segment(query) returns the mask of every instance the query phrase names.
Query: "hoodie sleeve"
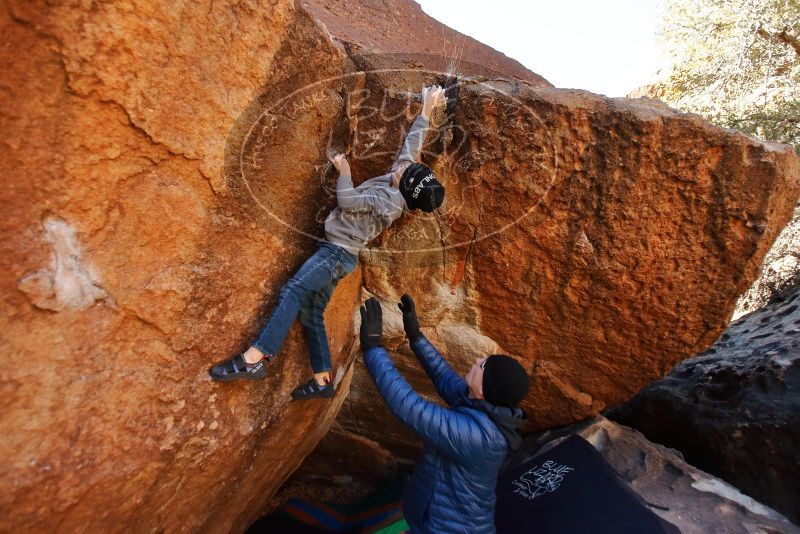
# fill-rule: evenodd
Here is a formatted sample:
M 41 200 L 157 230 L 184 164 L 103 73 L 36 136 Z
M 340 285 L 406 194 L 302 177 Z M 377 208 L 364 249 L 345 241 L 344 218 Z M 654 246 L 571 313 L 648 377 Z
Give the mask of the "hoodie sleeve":
M 355 207 L 357 203 L 357 193 L 353 186 L 352 177 L 346 174 L 341 174 L 337 180 L 336 189 L 337 203 L 340 209 L 344 210 L 351 209 L 356 209 Z
M 382 185 L 386 185 L 391 183 L 391 173 L 377 176 L 364 181 L 355 188 L 359 190 L 370 186 L 382 184 Z
M 484 453 L 482 448 L 483 434 L 476 421 L 468 415 L 447 409 L 426 400 L 416 393 L 395 368 L 384 348 L 379 346 L 368 349 L 364 352 L 365 364 L 380 394 L 392 412 L 426 442 L 440 452 L 461 463 L 467 463 Z
M 429 122 L 426 118 L 419 114 L 414 121 L 405 139 L 400 153 L 391 170 L 394 170 L 398 167 L 400 163 L 406 162 L 413 163 L 419 158 L 429 126 Z
M 345 175 L 340 175 L 337 181 L 336 192 L 338 206 L 342 211 L 359 210 L 363 210 L 370 211 L 378 217 L 387 217 L 391 218 L 391 215 L 402 211 L 402 206 L 400 206 L 387 195 L 383 188 L 354 188 L 351 176 Z
M 410 343 L 411 348 L 435 386 L 440 396 L 451 406 L 460 398 L 465 395 L 468 388 L 464 379 L 457 375 L 450 365 L 446 362 L 440 353 L 426 337 L 422 336 Z

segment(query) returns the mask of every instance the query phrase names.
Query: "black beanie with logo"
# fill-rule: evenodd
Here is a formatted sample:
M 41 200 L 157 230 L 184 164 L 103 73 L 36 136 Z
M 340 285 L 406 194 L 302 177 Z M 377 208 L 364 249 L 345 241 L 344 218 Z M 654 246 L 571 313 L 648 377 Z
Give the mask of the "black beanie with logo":
M 484 399 L 493 405 L 513 408 L 517 407 L 528 392 L 530 385 L 530 378 L 521 364 L 511 357 L 504 355 L 490 355 L 484 365 L 482 386 Z
M 443 202 L 445 193 L 444 187 L 435 177 L 432 170 L 424 164 L 418 163 L 412 163 L 405 170 L 400 181 L 399 188 L 410 210 L 418 209 L 429 213 L 440 207 Z

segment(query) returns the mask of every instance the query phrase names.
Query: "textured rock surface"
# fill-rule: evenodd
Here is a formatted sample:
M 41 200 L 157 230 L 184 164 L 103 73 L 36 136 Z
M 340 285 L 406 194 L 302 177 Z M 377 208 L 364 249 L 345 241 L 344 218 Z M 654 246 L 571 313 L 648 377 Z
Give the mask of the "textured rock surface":
M 0 372 L 0 421 L 6 430 L 0 440 L 0 513 L 4 530 L 228 532 L 245 528 L 331 425 L 348 390 L 352 315 L 362 278 L 357 272 L 340 283 L 326 318 L 341 389 L 332 403 L 291 403 L 288 393 L 308 375 L 307 352 L 299 329 L 294 330 L 265 383 L 211 384 L 205 370 L 213 362 L 244 348 L 264 321 L 282 283 L 314 249 L 314 241 L 296 230 L 319 236 L 318 211 L 331 208 L 331 197 L 315 182 L 332 131 L 344 121 L 345 80 L 314 101 L 294 102 L 276 111 L 266 154 L 263 145 L 246 145 L 259 178 L 253 185 L 274 184 L 281 187 L 273 199 L 294 229 L 277 224 L 250 200 L 230 164 L 250 119 L 275 99 L 318 79 L 358 70 L 341 44 L 301 8 L 286 0 L 231 2 L 50 3 L 0 0 L 0 108 L 2 199 L 0 278 L 3 368 Z M 473 45 L 479 56 L 522 67 L 487 48 Z M 450 31 L 450 45 L 460 36 Z
M 295 328 L 264 383 L 213 385 L 205 374 L 209 364 L 246 347 L 265 319 L 280 286 L 313 250 L 332 200 L 326 152 L 347 149 L 357 181 L 387 169 L 419 104 L 409 96 L 425 83 L 442 82 L 441 58 L 425 56 L 426 34 L 395 36 L 391 16 L 369 31 L 353 33 L 354 16 L 321 15 L 333 3 L 308 3 L 314 17 L 294 2 L 94 3 L 75 6 L 3 1 L 0 6 L 2 80 L 0 94 L 2 200 L 0 274 L 2 353 L 0 421 L 4 428 L 0 513 L 8 530 L 119 531 L 238 531 L 244 528 L 326 432 L 345 397 L 352 375 L 352 317 L 362 284 L 388 302 L 407 289 L 419 300 L 424 325 L 461 369 L 470 355 L 492 345 L 523 358 L 539 379 L 527 405 L 539 427 L 575 420 L 623 399 L 717 336 L 731 311 L 735 295 L 746 287 L 798 196 L 797 159 L 787 150 L 721 130 L 648 101 L 611 101 L 576 91 L 560 92 L 508 59 L 469 43 L 452 67 L 463 76 L 458 103 L 436 117 L 424 158 L 447 183 L 447 208 L 435 216 L 407 218 L 383 238 L 358 271 L 339 284 L 326 316 L 340 391 L 332 403 L 289 403 L 290 390 L 308 375 L 306 347 Z M 341 426 L 370 428 L 381 406 L 349 405 L 353 418 Z M 347 2 L 345 13 L 371 13 L 384 4 Z M 416 9 L 399 2 L 385 4 L 394 17 Z M 485 82 L 499 70 L 523 80 Z M 405 30 L 442 28 L 427 23 L 404 25 Z M 400 54 L 405 41 L 413 54 Z
M 417 301 L 423 330 L 430 335 L 460 372 L 491 346 L 521 358 L 534 376 L 534 386 L 524 405 L 536 429 L 578 421 L 625 400 L 680 361 L 708 347 L 726 327 L 738 295 L 748 287 L 774 237 L 789 218 L 798 193 L 798 161 L 790 148 L 758 142 L 732 131 L 713 128 L 697 116 L 678 113 L 650 99 L 607 99 L 584 92 L 536 88 L 499 81 L 478 82 L 461 81 L 458 104 L 450 117 L 441 117 L 422 158 L 447 182 L 447 210 L 438 216 L 405 218 L 362 258 L 365 290 L 380 297 L 396 328 L 386 342 L 413 385 L 426 394 L 433 391 L 402 339 L 395 303 L 406 289 Z M 406 459 L 412 459 L 420 444 L 382 407 L 360 363 L 356 362 L 355 385 L 339 419 L 345 428 L 374 440 Z M 353 174 L 364 176 L 374 169 L 358 161 Z M 461 342 L 474 334 L 488 343 Z M 366 85 L 380 83 L 376 74 Z M 356 143 L 354 155 L 366 149 Z
M 653 511 L 677 527 L 685 534 L 705 534 L 713 532 L 723 532 L 732 534 L 799 533 L 800 529 L 778 513 L 741 493 L 724 482 L 686 463 L 676 451 L 650 442 L 636 431 L 598 416 L 597 418 L 554 431 L 548 431 L 526 438 L 520 450 L 506 461 L 510 466 L 520 463 L 553 447 L 569 435 L 578 434 L 591 443 L 617 472 L 651 507 Z
M 763 262 L 760 275 L 750 288 L 739 298 L 733 318 L 737 319 L 742 316 L 765 306 L 771 302 L 782 300 L 796 288 L 800 287 L 800 205 L 795 211 L 795 216 L 792 220 L 781 232 Z
M 468 36 L 458 33 L 426 15 L 418 4 L 410 1 L 388 2 L 381 0 L 307 0 L 302 2 L 303 7 L 324 24 L 334 37 L 345 45 L 360 68 L 364 70 L 392 69 L 394 78 L 406 74 L 413 78 L 420 68 L 433 73 L 456 73 L 523 80 L 533 85 L 552 87 L 544 78 L 528 70 L 515 60 L 511 59 Z M 393 69 L 410 69 L 405 72 Z
M 800 289 L 786 299 L 750 314 L 733 323 L 712 347 L 699 356 L 680 363 L 664 378 L 650 385 L 625 405 L 612 412 L 612 417 L 643 432 L 649 439 L 680 450 L 689 462 L 728 481 L 749 495 L 777 509 L 796 522 L 800 522 Z
M 401 469 L 408 470 L 409 466 L 400 466 L 394 455 L 375 442 L 343 430 L 338 424 L 334 424 L 313 452 L 294 473 L 262 512 L 266 515 L 280 508 L 292 497 L 309 498 L 328 503 L 352 503 L 357 502 L 399 475 Z

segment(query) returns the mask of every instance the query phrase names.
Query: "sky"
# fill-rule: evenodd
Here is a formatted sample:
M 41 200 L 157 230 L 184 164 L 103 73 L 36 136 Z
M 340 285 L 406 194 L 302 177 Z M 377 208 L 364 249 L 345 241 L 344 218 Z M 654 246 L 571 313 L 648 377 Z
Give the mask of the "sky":
M 530 70 L 542 76 L 558 87 L 584 89 L 611 97 L 624 96 L 636 87 L 655 81 L 655 73 L 661 62 L 656 39 L 657 23 L 663 0 L 417 0 L 427 14 L 454 29 L 486 44 L 521 63 Z

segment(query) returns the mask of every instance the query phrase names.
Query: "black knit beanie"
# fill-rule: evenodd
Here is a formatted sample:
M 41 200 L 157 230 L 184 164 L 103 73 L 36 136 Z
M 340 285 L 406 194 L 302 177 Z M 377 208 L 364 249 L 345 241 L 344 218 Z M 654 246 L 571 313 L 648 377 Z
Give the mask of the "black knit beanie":
M 406 168 L 400 181 L 399 188 L 410 210 L 419 209 L 429 213 L 436 209 L 443 203 L 445 191 L 443 186 L 435 177 L 432 170 L 424 164 L 418 163 L 413 163 Z
M 529 390 L 530 380 L 526 371 L 515 359 L 504 355 L 492 355 L 487 358 L 483 368 L 483 398 L 493 405 L 513 408 L 517 407 Z

